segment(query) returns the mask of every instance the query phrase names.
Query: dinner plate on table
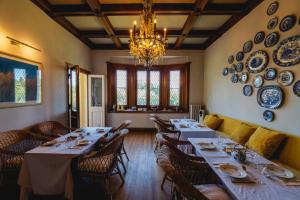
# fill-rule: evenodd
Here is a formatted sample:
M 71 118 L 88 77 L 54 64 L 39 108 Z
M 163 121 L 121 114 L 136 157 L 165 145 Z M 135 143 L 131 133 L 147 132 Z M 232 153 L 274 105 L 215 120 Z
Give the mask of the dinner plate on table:
M 56 140 L 52 140 L 47 142 L 42 144 L 41 146 L 52 146 L 56 144 L 57 144 L 58 141 Z
M 85 146 L 91 144 L 91 141 L 83 139 L 84 140 L 81 140 L 77 141 L 77 146 Z
M 216 149 L 216 147 L 213 143 L 199 142 L 198 144 L 201 150 L 212 150 Z
M 180 124 L 179 127 L 182 128 L 190 128 L 188 126 L 184 124 Z
M 294 178 L 294 174 L 289 170 L 281 167 L 277 165 L 271 164 L 269 165 L 267 165 L 265 169 L 268 173 L 278 177 L 280 178 L 289 179 Z
M 220 170 L 225 174 L 231 177 L 239 179 L 246 178 L 247 176 L 247 172 L 239 165 L 237 165 L 228 163 L 226 164 L 221 164 L 219 167 Z
M 104 132 L 105 132 L 105 129 L 101 128 L 99 128 L 95 130 L 99 133 Z

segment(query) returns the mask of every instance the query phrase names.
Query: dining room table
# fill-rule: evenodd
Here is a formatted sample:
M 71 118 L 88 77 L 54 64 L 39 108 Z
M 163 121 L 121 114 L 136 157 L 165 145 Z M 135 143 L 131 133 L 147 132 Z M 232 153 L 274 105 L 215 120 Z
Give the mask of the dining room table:
M 26 152 L 24 158 L 21 168 L 18 180 L 21 189 L 20 192 L 20 200 L 27 200 L 31 191 L 32 193 L 38 195 L 57 195 L 64 194 L 65 199 L 72 200 L 73 198 L 73 181 L 71 169 L 71 165 L 72 159 L 88 153 L 92 150 L 95 144 L 111 130 L 111 127 L 84 127 L 86 128 L 81 128 L 48 142 L 31 150 Z
M 170 119 L 171 125 L 172 123 L 176 130 L 180 131 L 181 135 L 182 136 L 180 136 L 182 140 L 186 140 L 189 138 L 215 138 L 216 136 L 216 134 L 214 130 L 209 128 L 201 123 L 200 123 L 193 119 Z
M 299 174 L 294 173 L 277 163 L 271 161 L 251 150 L 246 148 L 246 161 L 239 161 L 231 155 L 232 149 L 238 146 L 242 147 L 229 138 L 187 138 L 192 144 L 195 149 L 197 155 L 203 157 L 221 181 L 223 186 L 225 187 L 233 199 L 242 200 L 300 200 L 300 183 Z M 229 166 L 235 166 L 239 169 L 241 174 L 245 173 L 245 177 L 240 178 L 232 177 L 224 169 Z M 288 179 L 276 176 L 270 169 L 274 168 L 279 169 L 293 174 Z M 231 148 L 231 152 L 227 150 Z M 212 148 L 205 148 L 206 146 Z

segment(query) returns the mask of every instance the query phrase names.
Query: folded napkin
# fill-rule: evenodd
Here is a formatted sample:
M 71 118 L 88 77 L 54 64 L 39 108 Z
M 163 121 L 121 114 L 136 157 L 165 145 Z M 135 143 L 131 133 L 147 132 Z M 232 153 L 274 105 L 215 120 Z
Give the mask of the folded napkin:
M 248 174 L 247 177 L 243 178 L 235 178 L 231 177 L 231 182 L 234 183 L 257 183 L 257 181 L 255 177 L 251 174 L 248 172 L 246 173 Z

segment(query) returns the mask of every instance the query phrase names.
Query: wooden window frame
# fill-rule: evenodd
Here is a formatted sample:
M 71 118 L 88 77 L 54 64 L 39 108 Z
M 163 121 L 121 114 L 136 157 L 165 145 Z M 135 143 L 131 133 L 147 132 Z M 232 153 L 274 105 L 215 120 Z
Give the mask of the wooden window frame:
M 107 62 L 107 75 L 108 80 L 107 89 L 108 99 L 107 110 L 112 112 L 113 105 L 116 105 L 116 70 L 127 70 L 127 105 L 125 105 L 125 108 L 129 108 L 134 107 L 151 109 L 150 102 L 150 71 L 160 71 L 160 90 L 159 101 L 160 103 L 159 108 L 161 109 L 165 108 L 174 110 L 178 107 L 180 111 L 188 112 L 189 108 L 189 93 L 190 71 L 190 62 L 186 63 L 179 64 L 165 65 L 158 65 L 152 66 L 148 71 L 145 67 L 141 65 L 123 64 Z M 169 103 L 170 92 L 169 75 L 169 71 L 180 70 L 180 100 L 179 98 L 180 106 L 170 106 Z M 142 106 L 137 106 L 137 71 L 144 71 L 147 70 L 147 106 L 140 105 Z

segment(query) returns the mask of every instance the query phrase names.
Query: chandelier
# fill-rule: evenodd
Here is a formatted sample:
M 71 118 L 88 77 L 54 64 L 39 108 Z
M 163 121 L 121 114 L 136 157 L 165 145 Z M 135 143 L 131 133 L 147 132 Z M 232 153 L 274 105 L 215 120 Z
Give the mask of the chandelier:
M 153 64 L 157 64 L 160 58 L 165 55 L 167 44 L 167 30 L 168 29 L 164 28 L 164 35 L 162 36 L 157 32 L 156 27 L 157 21 L 154 14 L 152 12 L 152 0 L 144 0 L 142 13 L 140 16 L 140 22 L 139 31 L 137 31 L 137 23 L 138 22 L 134 21 L 133 29 L 130 29 L 130 38 L 129 43 L 130 53 L 139 64 L 143 63 L 145 67 L 149 67 L 153 65 Z

